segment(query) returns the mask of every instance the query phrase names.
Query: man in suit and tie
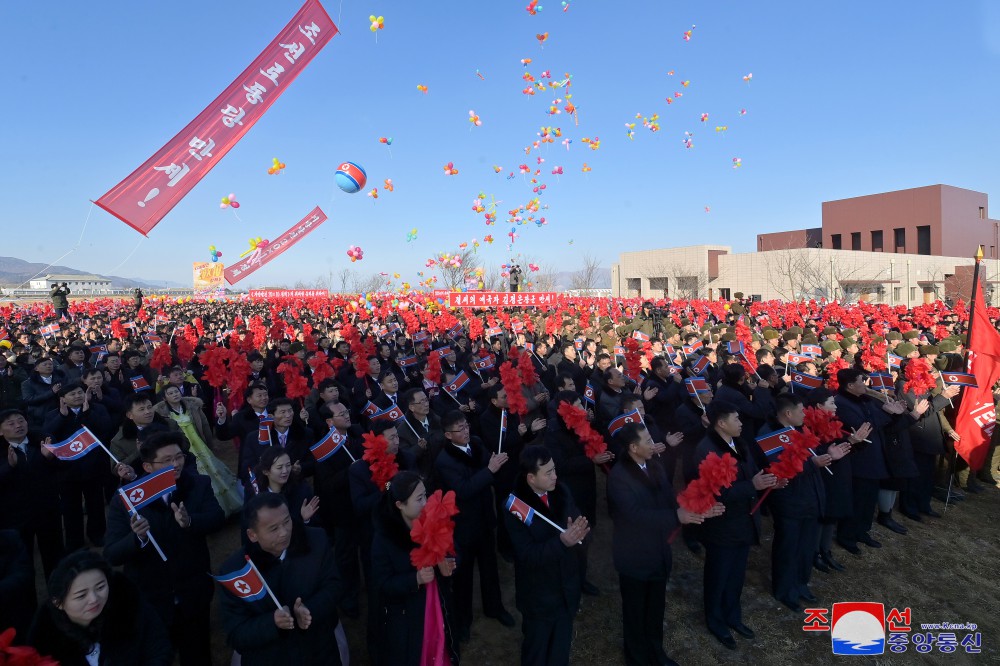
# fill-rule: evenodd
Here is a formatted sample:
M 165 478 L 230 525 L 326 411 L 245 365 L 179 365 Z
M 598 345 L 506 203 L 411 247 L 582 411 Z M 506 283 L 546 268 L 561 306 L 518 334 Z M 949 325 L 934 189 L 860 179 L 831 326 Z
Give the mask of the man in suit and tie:
M 404 451 L 415 458 L 418 470 L 425 480 L 429 480 L 432 473 L 435 460 L 445 443 L 444 434 L 439 416 L 431 411 L 429 398 L 423 388 L 414 388 L 403 393 L 400 400 L 400 405 L 404 410 L 406 422 L 401 424 L 397 428 L 400 440 L 400 450 Z
M 311 476 L 315 468 L 315 461 L 309 449 L 315 443 L 309 430 L 301 424 L 293 424 L 295 415 L 293 400 L 286 398 L 277 398 L 267 405 L 267 412 L 274 421 L 268 428 L 268 439 L 261 439 L 262 431 L 259 424 L 254 430 L 246 435 L 240 448 L 238 476 L 243 480 L 248 495 L 253 494 L 249 478 L 249 471 L 256 467 L 265 446 L 278 446 L 288 451 L 293 464 L 293 471 L 300 478 Z

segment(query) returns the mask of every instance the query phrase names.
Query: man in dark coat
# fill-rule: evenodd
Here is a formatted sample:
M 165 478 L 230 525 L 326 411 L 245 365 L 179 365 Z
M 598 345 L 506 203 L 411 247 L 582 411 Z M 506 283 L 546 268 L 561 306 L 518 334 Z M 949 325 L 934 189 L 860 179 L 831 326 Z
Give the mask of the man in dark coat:
M 802 472 L 788 481 L 787 485 L 772 492 L 768 501 L 774 524 L 774 536 L 771 558 L 772 595 L 795 613 L 801 613 L 800 598 L 810 603 L 818 601 L 808 588 L 812 571 L 819 529 L 819 517 L 823 512 L 825 493 L 820 470 L 845 454 L 842 447 L 831 447 L 826 454 L 812 456 L 805 461 Z M 775 424 L 765 426 L 758 435 L 764 436 L 789 426 L 800 431 L 805 417 L 804 404 L 801 396 L 783 393 L 776 401 L 777 414 Z
M 445 443 L 444 435 L 439 416 L 431 411 L 429 398 L 423 388 L 413 388 L 403 393 L 400 402 L 405 414 L 405 423 L 400 423 L 397 429 L 399 434 L 401 450 L 408 452 L 416 461 L 417 467 L 426 484 L 430 482 L 433 471 L 434 462 Z
M 748 376 L 745 368 L 738 364 L 725 364 L 722 369 L 722 384 L 715 392 L 715 400 L 733 405 L 738 409 L 740 418 L 748 428 L 747 432 L 748 442 L 752 440 L 753 433 L 757 432 L 769 418 L 774 416 L 774 403 L 768 382 L 759 379 L 752 387 L 748 384 Z
M 245 403 L 231 418 L 223 403 L 218 403 L 215 411 L 216 421 L 214 425 L 216 437 L 221 440 L 231 439 L 240 444 L 252 432 L 256 432 L 259 428 L 260 421 L 269 416 L 268 410 L 269 394 L 267 386 L 261 382 L 248 385 L 244 392 Z
M 57 393 L 66 382 L 62 372 L 55 369 L 54 361 L 51 357 L 39 358 L 27 380 L 22 383 L 21 392 L 23 402 L 30 428 L 42 429 L 46 414 L 59 406 Z
M 206 536 L 223 527 L 225 516 L 215 497 L 209 477 L 185 468 L 185 457 L 181 445 L 183 438 L 179 433 L 164 433 L 148 437 L 139 447 L 145 473 L 151 474 L 173 466 L 176 490 L 167 497 L 153 501 L 132 515 L 119 497 L 112 500 L 108 514 L 108 526 L 104 555 L 112 565 L 123 566 L 126 575 L 133 580 L 168 628 L 182 665 L 211 665 L 210 632 L 210 607 L 214 585 L 204 574 L 211 566 Z M 166 557 L 165 562 L 150 542 L 151 533 Z
M 12 529 L 17 531 L 29 553 L 29 566 L 33 565 L 32 553 L 37 539 L 46 579 L 63 555 L 63 543 L 58 496 L 53 490 L 60 470 L 60 464 L 49 451 L 41 446 L 43 439 L 39 432 L 29 432 L 27 421 L 22 411 L 10 409 L 0 412 L 0 512 L 0 529 Z
M 716 398 L 708 407 L 709 428 L 705 437 L 697 447 L 694 459 L 696 466 L 711 453 L 719 455 L 729 454 L 737 460 L 737 477 L 730 487 L 722 489 L 719 500 L 725 505 L 725 514 L 705 521 L 701 526 L 700 536 L 706 550 L 703 580 L 706 623 L 710 633 L 729 649 L 737 648 L 730 629 L 747 638 L 753 638 L 754 632 L 743 623 L 740 599 L 744 582 L 750 546 L 759 542 L 760 520 L 759 512 L 751 514 L 751 509 L 756 502 L 758 493 L 776 485 L 776 477 L 759 469 L 747 445 L 740 439 L 742 425 L 737 407 Z
M 724 508 L 719 503 L 705 516 L 696 515 L 677 506 L 672 486 L 660 459 L 654 457 L 655 448 L 648 432 L 640 423 L 625 425 L 617 436 L 623 444 L 624 453 L 609 475 L 607 488 L 609 508 L 614 525 L 613 544 L 613 561 L 619 576 L 621 594 L 625 660 L 627 664 L 676 664 L 666 654 L 663 647 L 663 636 L 666 584 L 672 567 L 671 536 L 681 523 L 695 524 L 703 522 L 705 518 L 721 514 Z
M 909 483 L 908 488 L 901 493 L 900 502 L 901 513 L 911 520 L 918 522 L 922 521 L 921 514 L 933 517 L 941 517 L 931 507 L 930 503 L 938 457 L 945 453 L 945 436 L 953 440 L 956 434 L 949 424 L 946 430 L 940 414 L 960 392 L 960 386 L 949 386 L 943 389 L 935 389 L 930 395 L 922 396 L 930 399 L 930 406 L 909 430 L 918 476 Z M 898 393 L 909 408 L 913 410 L 920 398 L 910 391 Z
M 454 538 L 457 557 L 457 568 L 454 575 L 454 592 L 457 633 L 460 641 L 469 640 L 472 617 L 473 570 L 478 561 L 484 614 L 509 627 L 515 626 L 515 620 L 502 605 L 495 538 L 496 517 L 492 493 L 495 476 L 508 460 L 506 453 L 490 454 L 480 442 L 471 438 L 469 424 L 464 413 L 457 409 L 445 414 L 442 424 L 448 443 L 435 462 L 436 476 L 443 491 L 455 491 L 459 513 L 455 518 Z
M 243 481 L 248 495 L 253 492 L 250 485 L 249 472 L 256 467 L 263 449 L 268 446 L 278 446 L 287 450 L 293 464 L 293 471 L 301 478 L 312 476 L 315 469 L 315 461 L 310 452 L 311 446 L 315 444 L 311 434 L 302 424 L 293 423 L 295 418 L 294 405 L 292 400 L 287 398 L 278 398 L 269 403 L 267 410 L 273 419 L 273 423 L 268 429 L 268 438 L 266 442 L 260 440 L 260 424 L 251 432 L 245 435 L 240 448 L 238 477 Z
M 339 621 L 336 611 L 337 600 L 341 595 L 339 578 L 333 553 L 323 530 L 294 523 L 289 512 L 287 502 L 281 494 L 264 493 L 253 498 L 247 503 L 244 513 L 250 544 L 231 555 L 218 570 L 224 575 L 243 569 L 249 557 L 281 605 L 277 610 L 270 593 L 251 603 L 224 592 L 220 602 L 221 616 L 228 644 L 241 654 L 243 666 L 271 666 L 275 664 L 293 664 L 297 666 L 338 666 L 342 663 L 335 634 Z
M 577 558 L 572 551 L 589 534 L 589 524 L 576 507 L 571 494 L 565 486 L 557 484 L 557 475 L 554 462 L 545 446 L 529 445 L 520 454 L 520 470 L 513 488 L 515 496 L 535 512 L 534 520 L 505 510 L 503 518 L 513 546 L 515 569 L 516 606 L 522 615 L 522 630 L 521 665 L 568 665 L 573 631 L 573 620 L 579 608 L 581 592 Z M 548 519 L 566 530 L 561 532 L 539 516 Z
M 95 451 L 79 459 L 60 462 L 59 489 L 60 501 L 66 535 L 66 548 L 70 553 L 84 545 L 84 501 L 86 504 L 86 534 L 91 543 L 98 546 L 103 545 L 106 526 L 103 489 L 107 481 L 108 469 L 107 458 L 103 451 Z M 54 442 L 64 441 L 84 426 L 96 435 L 102 435 L 110 430 L 110 418 L 106 410 L 99 404 L 90 404 L 84 388 L 79 384 L 65 384 L 58 393 L 59 406 L 46 415 L 42 432 Z
M 881 543 L 872 538 L 869 533 L 878 501 L 879 482 L 890 477 L 886 463 L 885 442 L 888 430 L 900 427 L 899 416 L 906 411 L 905 403 L 898 401 L 889 401 L 884 404 L 867 395 L 866 377 L 863 371 L 853 368 L 838 370 L 837 377 L 839 388 L 836 398 L 837 414 L 847 431 L 857 430 L 866 422 L 871 424 L 870 443 L 859 443 L 853 447 L 850 458 L 852 477 L 852 516 L 839 522 L 836 542 L 853 555 L 860 555 L 859 542 L 873 548 L 881 548 Z

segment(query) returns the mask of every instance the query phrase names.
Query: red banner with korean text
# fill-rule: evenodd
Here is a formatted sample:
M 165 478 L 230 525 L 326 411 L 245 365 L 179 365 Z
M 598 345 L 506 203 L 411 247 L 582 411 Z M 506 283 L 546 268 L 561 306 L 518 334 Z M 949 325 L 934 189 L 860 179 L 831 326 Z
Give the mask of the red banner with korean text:
M 556 292 L 498 292 L 477 291 L 473 292 L 448 292 L 448 306 L 455 307 L 523 307 L 544 307 L 557 305 L 558 298 L 560 294 Z
M 226 268 L 224 272 L 226 280 L 230 285 L 234 285 L 271 261 L 279 256 L 325 221 L 328 216 L 317 206 L 308 215 L 262 249 L 255 250 L 253 254 Z
M 292 298 L 326 298 L 330 295 L 328 290 L 298 289 L 250 289 L 248 294 L 250 298 L 269 299 Z
M 241 139 L 338 30 L 318 0 L 308 0 L 290 22 L 238 78 L 186 127 L 130 175 L 98 199 L 95 203 L 144 235 L 148 234 L 162 219 Z

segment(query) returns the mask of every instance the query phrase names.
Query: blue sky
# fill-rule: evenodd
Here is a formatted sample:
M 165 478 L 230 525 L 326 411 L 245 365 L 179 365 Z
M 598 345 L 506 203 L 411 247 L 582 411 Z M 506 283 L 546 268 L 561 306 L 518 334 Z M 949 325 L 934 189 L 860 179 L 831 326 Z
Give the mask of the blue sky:
M 5 235 L 2 254 L 48 263 L 71 251 L 59 262 L 89 271 L 189 283 L 191 262 L 207 260 L 209 244 L 217 245 L 228 263 L 244 250 L 250 236 L 275 237 L 318 204 L 330 218 L 319 230 L 239 286 L 306 282 L 349 265 L 360 273 L 399 272 L 414 282 L 427 257 L 491 233 L 497 241 L 478 250 L 488 265 L 520 253 L 556 270 L 575 270 L 587 251 L 609 266 L 622 251 L 700 243 L 722 243 L 752 251 L 756 233 L 819 225 L 821 201 L 941 182 L 997 195 L 996 71 L 1000 52 L 1000 11 L 991 2 L 617 2 L 573 0 L 565 13 L 558 0 L 544 0 L 537 16 L 526 13 L 527 0 L 476 2 L 323 2 L 343 32 L 334 38 L 248 134 L 146 238 L 96 207 L 89 204 L 135 169 L 203 109 L 257 55 L 300 6 L 297 2 L 104 2 L 3 3 L 0 32 L 8 49 L 0 123 L 5 165 L 0 212 Z M 512 251 L 507 249 L 505 211 L 534 197 L 522 176 L 505 177 L 523 163 L 542 170 L 546 226 L 522 225 Z M 538 75 L 571 73 L 579 121 L 544 112 L 562 90 L 522 95 L 524 72 Z M 334 169 L 343 159 L 363 164 L 380 198 L 344 194 L 334 186 Z M 573 141 L 568 152 L 560 142 L 523 154 L 542 126 L 558 126 Z M 494 227 L 469 208 L 480 190 L 503 202 Z M 239 220 L 217 203 L 231 191 L 240 199 Z M 660 114 L 658 133 L 644 129 L 635 114 Z M 385 15 L 385 28 L 375 37 L 368 29 L 369 14 Z M 345 252 L 351 244 L 364 248 L 364 261 L 352 265 Z M 281 176 L 266 175 L 273 156 L 288 165 Z M 592 152 L 580 139 L 597 136 L 601 149 Z M 451 160 L 461 173 L 448 178 L 441 167 Z M 637 122 L 633 141 L 626 136 L 625 123 Z M 382 192 L 383 179 L 391 177 L 396 191 Z M 470 130 L 469 109 L 484 123 Z M 684 148 L 685 131 L 694 133 L 692 149 Z M 391 155 L 378 137 L 392 137 Z M 550 33 L 542 49 L 535 37 Z M 690 42 L 681 38 L 695 24 Z

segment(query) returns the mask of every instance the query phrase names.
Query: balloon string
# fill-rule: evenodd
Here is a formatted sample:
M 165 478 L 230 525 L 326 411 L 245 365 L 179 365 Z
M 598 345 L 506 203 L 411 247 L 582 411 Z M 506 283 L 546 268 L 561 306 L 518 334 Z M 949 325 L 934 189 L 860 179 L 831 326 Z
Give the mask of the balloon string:
M 235 211 L 235 209 L 230 208 L 233 214 L 240 223 L 243 223 L 242 219 L 239 216 Z
M 64 258 L 78 249 L 81 243 L 88 225 L 90 218 L 95 206 L 92 201 L 80 235 L 76 244 L 65 253 L 53 261 L 21 284 L 14 288 L 14 290 L 19 290 L 25 285 L 56 264 Z
M 146 238 L 146 236 L 142 237 L 134 248 L 120 264 L 112 269 L 110 269 L 109 273 L 113 273 L 125 264 L 134 254 L 138 248 Z

